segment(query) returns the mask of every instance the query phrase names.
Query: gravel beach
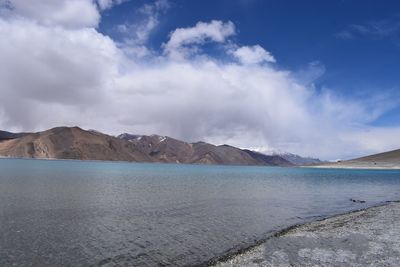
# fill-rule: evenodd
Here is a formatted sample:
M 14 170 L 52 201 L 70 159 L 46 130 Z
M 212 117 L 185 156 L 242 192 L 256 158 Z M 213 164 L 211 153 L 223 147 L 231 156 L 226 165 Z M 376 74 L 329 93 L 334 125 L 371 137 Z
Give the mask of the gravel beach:
M 354 212 L 295 227 L 289 230 L 269 239 L 264 243 L 224 262 L 220 262 L 215 265 L 220 267 L 233 266 L 355 266 L 399 266 L 400 262 L 400 203 L 392 202 L 385 205 Z

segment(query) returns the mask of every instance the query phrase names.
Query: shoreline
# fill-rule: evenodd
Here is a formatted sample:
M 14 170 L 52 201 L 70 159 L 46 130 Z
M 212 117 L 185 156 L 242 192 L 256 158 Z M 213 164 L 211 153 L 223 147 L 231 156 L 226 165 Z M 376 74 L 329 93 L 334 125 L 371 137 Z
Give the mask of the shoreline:
M 400 164 L 399 160 L 385 161 L 370 161 L 350 160 L 346 160 L 348 161 L 332 162 L 326 163 L 313 165 L 303 166 L 302 167 L 316 168 L 335 169 L 357 169 L 378 170 L 399 170 L 400 168 Z
M 84 159 L 73 159 L 51 158 L 40 158 L 18 157 L 4 156 L 0 156 L 0 159 L 32 160 L 57 161 L 67 161 L 86 162 L 123 163 L 133 163 L 164 164 L 170 164 L 185 165 L 208 166 L 226 166 L 249 167 L 262 167 L 285 168 L 299 168 L 322 169 L 336 169 L 359 170 L 400 170 L 400 166 L 365 166 L 357 165 L 359 166 L 343 165 L 322 165 L 288 166 L 282 166 L 260 165 L 248 165 L 226 164 L 213 164 L 191 163 L 187 163 L 163 162 L 148 162 L 132 161 L 110 160 Z
M 269 242 L 275 239 L 279 239 L 292 232 L 305 228 L 310 228 L 319 224 L 323 224 L 324 222 L 343 219 L 344 220 L 348 219 L 348 217 L 377 209 L 385 209 L 386 206 L 388 208 L 392 205 L 400 205 L 400 200 L 393 201 L 387 201 L 376 204 L 369 207 L 354 210 L 325 217 L 311 221 L 297 224 L 284 228 L 269 235 L 257 241 L 253 244 L 245 248 L 241 248 L 235 252 L 229 253 L 229 251 L 225 254 L 221 256 L 211 259 L 203 264 L 197 266 L 214 266 L 218 267 L 233 266 L 243 266 L 235 261 L 246 260 L 246 256 L 254 250 L 260 249 L 261 247 L 265 245 Z M 257 266 L 257 264 L 262 262 L 252 262 L 253 265 Z M 287 265 L 277 264 L 280 266 L 292 266 L 291 264 Z M 276 266 L 274 265 L 265 265 L 268 266 Z M 246 264 L 250 264 L 247 261 Z
M 305 168 L 324 169 L 337 169 L 364 170 L 400 170 L 400 166 L 371 166 L 353 165 L 355 166 L 349 165 L 319 165 L 317 166 L 300 166 L 298 167 Z
M 178 165 L 201 166 L 214 166 L 245 167 L 259 167 L 261 168 L 265 167 L 270 168 L 297 168 L 301 166 L 286 166 L 264 165 L 251 165 L 229 164 L 218 164 L 196 163 L 173 162 L 169 162 L 153 161 L 155 162 L 147 161 L 133 161 L 113 160 L 109 160 L 87 159 L 73 159 L 51 158 L 42 158 L 22 157 L 0 156 L 0 161 L 1 159 L 20 160 L 31 160 L 54 161 L 63 161 L 82 162 L 86 162 L 113 163 L 117 163 L 140 164 L 155 164 Z

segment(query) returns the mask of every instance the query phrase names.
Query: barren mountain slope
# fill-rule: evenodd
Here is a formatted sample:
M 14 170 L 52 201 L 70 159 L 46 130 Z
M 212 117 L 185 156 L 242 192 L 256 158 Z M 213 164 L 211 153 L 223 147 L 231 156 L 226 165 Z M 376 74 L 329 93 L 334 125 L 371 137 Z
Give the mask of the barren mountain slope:
M 29 134 L 20 138 L 4 141 L 0 143 L 0 155 L 14 157 L 39 158 L 64 159 L 99 160 L 143 161 L 147 161 L 151 162 L 152 158 L 141 152 L 133 149 L 133 145 L 127 141 L 103 134 L 84 130 L 77 127 L 67 128 L 69 127 L 58 127 L 46 131 Z

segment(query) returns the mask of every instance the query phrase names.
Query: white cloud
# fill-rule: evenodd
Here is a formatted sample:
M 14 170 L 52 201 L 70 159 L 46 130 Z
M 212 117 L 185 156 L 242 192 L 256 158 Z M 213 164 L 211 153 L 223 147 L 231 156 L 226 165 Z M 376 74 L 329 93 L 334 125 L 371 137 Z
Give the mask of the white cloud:
M 272 64 L 238 64 L 234 55 L 229 59 L 219 60 L 210 56 L 198 57 L 186 57 L 190 50 L 197 47 L 197 53 L 201 53 L 201 45 L 210 41 L 227 46 L 227 39 L 236 32 L 232 22 L 213 21 L 209 23 L 201 22 L 191 28 L 181 28 L 172 32 L 169 40 L 164 46 L 165 56 L 158 55 L 144 61 L 130 59 L 109 37 L 103 35 L 93 28 L 81 28 L 61 27 L 39 21 L 33 16 L 24 17 L 0 18 L 0 36 L 7 36 L 0 40 L 0 128 L 5 129 L 32 131 L 62 125 L 78 125 L 114 134 L 125 132 L 169 135 L 191 141 L 202 140 L 239 146 L 281 150 L 328 159 L 355 156 L 400 147 L 399 128 L 372 127 L 367 125 L 399 102 L 392 96 L 371 96 L 366 100 L 357 100 L 339 97 L 327 88 L 320 94 L 310 85 L 312 77 L 321 72 L 321 67 L 313 63 L 309 74 L 279 70 Z M 259 63 L 257 55 L 252 60 L 246 55 L 247 63 Z M 140 49 L 139 45 L 130 49 Z M 252 46 L 249 51 L 257 50 Z M 178 54 L 180 60 L 175 60 Z
M 27 128 L 40 126 L 41 117 L 45 123 L 46 118 L 54 118 L 64 113 L 62 112 L 47 113 L 47 106 L 56 107 L 61 111 L 66 106 L 82 109 L 102 101 L 104 93 L 112 81 L 112 77 L 116 75 L 119 52 L 114 43 L 111 39 L 90 28 L 86 28 L 78 30 L 70 30 L 58 27 L 48 27 L 25 20 L 15 19 L 5 21 L 0 18 L 0 35 L 8 38 L 0 38 L 0 81 L 2 85 L 0 91 L 1 95 L 0 106 L 7 113 L 7 117 L 11 120 L 16 120 L 13 124 Z
M 155 3 L 150 4 L 146 4 L 142 6 L 139 10 L 139 12 L 149 15 L 153 15 L 156 13 L 164 12 L 170 8 L 170 4 L 168 0 L 157 0 L 153 2 Z
M 164 45 L 164 53 L 172 59 L 178 60 L 182 60 L 192 52 L 198 50 L 198 45 L 204 44 L 206 42 L 210 41 L 214 42 L 221 43 L 225 42 L 226 38 L 231 36 L 235 34 L 235 27 L 233 23 L 229 21 L 230 22 L 225 22 L 214 20 L 209 23 L 202 22 L 198 22 L 194 27 L 183 28 L 179 28 L 175 30 L 170 34 L 170 38 L 168 42 Z
M 400 127 L 364 127 L 360 129 L 356 129 L 343 136 L 342 142 L 348 143 L 353 145 L 349 149 L 353 155 L 365 155 L 369 153 L 375 153 L 378 151 L 386 151 L 396 149 L 398 149 L 398 143 L 396 140 L 400 133 Z
M 91 0 L 41 0 L 29 3 L 25 0 L 0 0 L 0 7 L 2 7 L 2 13 L 8 16 L 19 16 L 37 21 L 39 23 L 46 25 L 57 25 L 71 28 L 92 27 L 96 27 L 101 19 L 95 3 Z
M 336 37 L 343 39 L 349 39 L 364 38 L 376 40 L 385 39 L 392 39 L 398 43 L 397 38 L 400 32 L 400 20 L 398 15 L 390 17 L 380 20 L 369 21 L 365 23 L 361 24 L 354 24 L 350 25 L 343 30 L 337 33 Z
M 100 10 L 104 10 L 112 8 L 114 5 L 118 5 L 124 2 L 129 1 L 127 0 L 97 0 L 97 2 L 99 6 Z
M 276 62 L 275 58 L 267 51 L 265 49 L 258 45 L 253 45 L 255 46 L 243 46 L 231 51 L 231 52 L 235 58 L 236 57 L 241 63 L 246 64 L 258 64 L 263 62 L 267 62 L 274 63 Z
M 139 22 L 131 23 L 128 22 L 123 24 L 117 25 L 116 29 L 124 35 L 124 40 L 121 45 L 121 48 L 127 53 L 135 57 L 141 58 L 150 55 L 151 51 L 145 46 L 149 38 L 152 31 L 156 28 L 159 23 L 160 14 L 164 12 L 169 9 L 170 5 L 167 0 L 158 0 L 151 4 L 146 4 L 141 7 L 138 11 L 139 15 L 144 16 Z
M 111 8 L 113 6 L 113 2 L 115 1 L 112 0 L 97 0 L 99 6 L 101 10 L 105 10 Z
M 119 77 L 115 82 L 119 91 L 114 100 L 118 109 L 125 111 L 115 116 L 124 130 L 132 126 L 132 132 L 147 133 L 161 133 L 192 141 L 203 140 L 221 144 L 226 143 L 242 147 L 260 147 L 326 158 L 350 157 L 383 150 L 400 144 L 394 133 L 400 133 L 400 129 L 381 129 L 381 132 L 368 132 L 373 128 L 364 126 L 377 117 L 370 114 L 375 112 L 369 103 L 335 97 L 330 90 L 318 95 L 313 89 L 296 82 L 290 72 L 280 71 L 268 66 L 227 64 L 205 58 L 198 60 L 193 60 L 180 62 L 165 60 L 155 65 L 143 66 Z M 365 136 L 365 140 L 380 139 L 376 146 L 371 146 L 366 142 L 355 141 L 354 137 L 358 134 Z M 391 135 L 385 135 L 390 131 Z

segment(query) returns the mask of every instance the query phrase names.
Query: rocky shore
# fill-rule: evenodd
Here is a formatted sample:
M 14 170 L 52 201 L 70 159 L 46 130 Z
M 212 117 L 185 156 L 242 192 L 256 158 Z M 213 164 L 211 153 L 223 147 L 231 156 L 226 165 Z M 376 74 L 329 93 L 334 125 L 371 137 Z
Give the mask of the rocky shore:
M 242 254 L 233 257 L 224 262 L 220 262 L 215 265 L 220 267 L 233 266 L 336 266 L 399 266 L 400 258 L 400 202 L 391 202 L 384 205 L 370 208 L 295 227 L 270 238 L 264 243 Z

